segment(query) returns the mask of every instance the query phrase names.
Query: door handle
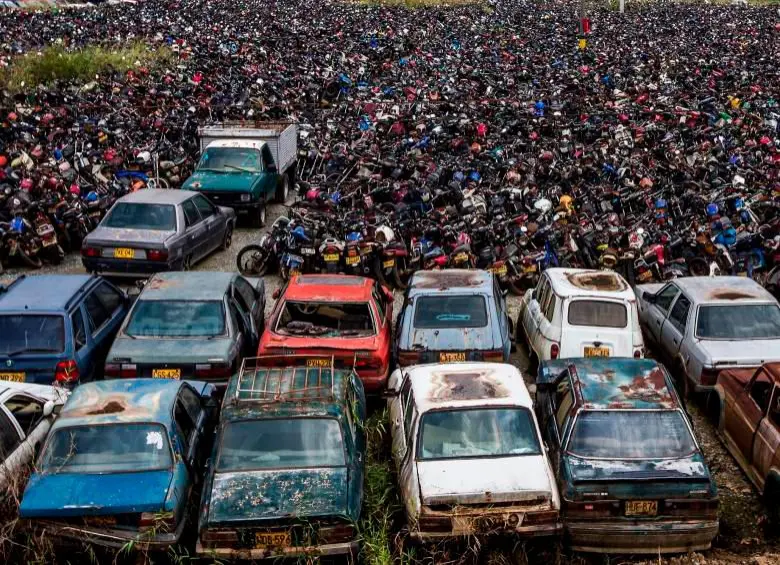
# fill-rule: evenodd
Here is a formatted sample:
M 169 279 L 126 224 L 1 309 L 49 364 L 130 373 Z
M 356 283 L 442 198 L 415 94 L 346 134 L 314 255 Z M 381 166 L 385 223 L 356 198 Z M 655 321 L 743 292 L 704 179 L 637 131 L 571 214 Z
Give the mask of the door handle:
M 673 341 L 675 345 L 679 345 L 679 344 L 678 340 L 674 339 L 673 340 Z
M 660 326 L 661 325 L 661 321 L 657 319 L 656 321 L 656 325 Z

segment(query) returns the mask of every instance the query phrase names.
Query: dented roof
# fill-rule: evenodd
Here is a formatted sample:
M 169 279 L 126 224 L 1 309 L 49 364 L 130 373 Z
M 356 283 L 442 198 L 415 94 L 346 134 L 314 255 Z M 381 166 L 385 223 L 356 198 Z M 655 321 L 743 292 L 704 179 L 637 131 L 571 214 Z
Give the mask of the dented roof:
M 168 272 L 155 274 L 144 286 L 139 298 L 141 300 L 180 300 L 185 301 L 222 300 L 229 289 L 231 281 L 238 275 L 234 273 L 201 271 L 188 271 L 184 272 Z
M 422 294 L 447 290 L 486 290 L 492 293 L 492 273 L 480 270 L 448 269 L 437 271 L 418 271 L 414 273 L 409 286 L 409 295 Z

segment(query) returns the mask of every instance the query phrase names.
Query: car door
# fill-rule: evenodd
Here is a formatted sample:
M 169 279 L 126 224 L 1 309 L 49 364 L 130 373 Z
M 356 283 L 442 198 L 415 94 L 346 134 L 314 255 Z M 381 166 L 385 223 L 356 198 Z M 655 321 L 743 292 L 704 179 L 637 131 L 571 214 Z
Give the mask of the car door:
M 204 255 L 209 254 L 221 245 L 224 239 L 227 223 L 224 217 L 220 214 L 218 209 L 205 197 L 199 194 L 193 197 L 192 200 L 196 207 L 204 224 L 206 230 Z
M 405 420 L 406 416 L 411 414 L 412 395 L 411 392 L 411 381 L 407 375 L 401 384 L 400 393 L 393 398 L 390 404 L 391 442 L 392 455 L 397 471 L 400 470 L 401 464 L 403 459 L 406 454 L 407 448 L 405 429 Z
M 231 320 L 234 330 L 238 353 L 241 358 L 253 355 L 255 350 L 252 346 L 253 341 L 252 336 L 251 320 L 248 314 L 240 309 L 237 301 L 231 297 L 227 299 Z
M 262 190 L 264 194 L 265 201 L 269 201 L 273 199 L 275 193 L 278 180 L 277 177 L 277 165 L 274 161 L 273 156 L 267 144 L 261 150 L 263 169 L 265 173 L 262 179 Z
M 780 386 L 774 384 L 769 404 L 769 408 L 767 416 L 761 420 L 754 441 L 752 455 L 752 463 L 760 489 L 763 490 L 763 482 L 770 472 L 776 454 L 780 448 Z
M 73 339 L 74 357 L 79 370 L 79 374 L 86 380 L 94 380 L 94 376 L 96 372 L 101 372 L 101 367 L 97 366 L 97 362 L 91 354 L 91 350 L 90 346 L 91 338 L 88 334 L 83 304 L 79 304 L 71 312 L 69 318 Z
M 506 310 L 505 298 L 498 285 L 497 278 L 493 277 L 493 294 L 500 339 L 500 346 L 504 355 L 504 361 L 508 361 L 511 353 L 511 340 L 508 316 Z
M 561 336 L 560 329 L 553 324 L 556 308 L 559 308 L 559 298 L 553 291 L 549 282 L 546 291 L 544 292 L 543 301 L 539 303 L 539 313 L 536 332 L 534 342 L 534 348 L 539 359 L 547 359 L 551 358 L 551 348 L 552 344 L 558 342 Z
M 410 394 L 408 402 L 405 408 L 403 428 L 404 446 L 405 452 L 400 461 L 400 468 L 399 477 L 401 496 L 407 507 L 408 514 L 413 517 L 418 516 L 420 511 L 420 494 L 418 474 L 416 469 L 415 448 L 415 441 L 419 420 L 413 396 Z
M 539 325 L 542 314 L 540 304 L 551 290 L 549 281 L 545 275 L 542 275 L 538 285 L 528 302 L 524 314 L 524 327 L 529 344 L 535 349 Z
M 242 276 L 237 276 L 233 283 L 232 293 L 237 302 L 249 313 L 254 329 L 255 338 L 258 339 L 264 328 L 264 318 L 263 305 L 254 288 Z M 255 340 L 254 347 L 258 344 Z
M 673 362 L 676 358 L 684 338 L 692 303 L 685 294 L 681 292 L 677 296 L 670 311 L 668 318 L 661 326 L 660 343 L 663 350 Z
M 647 304 L 648 312 L 647 317 L 648 323 L 647 332 L 656 343 L 661 344 L 661 339 L 662 327 L 675 299 L 680 292 L 678 287 L 674 284 L 670 283 L 659 291 L 652 300 L 652 302 Z
M 0 405 L 0 484 L 10 484 L 25 464 L 29 462 L 30 455 L 27 451 L 19 449 L 24 438 L 18 426 L 11 415 L 4 406 Z
M 12 416 L 12 422 L 16 424 L 22 442 L 18 450 L 21 463 L 31 461 L 45 439 L 51 424 L 51 419 L 43 417 L 45 404 L 42 400 L 21 392 L 12 395 L 3 402 L 3 409 Z
M 735 398 L 731 410 L 731 414 L 726 414 L 726 434 L 748 466 L 752 465 L 753 448 L 756 432 L 761 422 L 767 414 L 773 388 L 772 382 L 765 370 L 759 368 L 743 390 Z
M 182 209 L 185 220 L 185 249 L 184 254 L 190 256 L 192 260 L 191 263 L 194 263 L 201 258 L 206 255 L 208 235 L 205 224 L 202 220 L 192 198 L 182 202 Z
M 107 354 L 124 313 L 124 297 L 106 281 L 103 281 L 89 291 L 84 300 L 84 304 L 87 316 L 87 329 L 92 341 L 92 348 L 90 352 L 94 369 L 88 379 L 102 378 L 102 371 Z
M 355 389 L 355 382 L 351 379 L 347 392 L 347 408 L 345 412 L 347 425 L 348 442 L 349 450 L 348 458 L 350 471 L 350 482 L 349 486 L 350 496 L 350 509 L 357 516 L 360 512 L 360 506 L 363 494 L 364 466 L 366 447 L 364 433 L 360 416 L 361 411 Z

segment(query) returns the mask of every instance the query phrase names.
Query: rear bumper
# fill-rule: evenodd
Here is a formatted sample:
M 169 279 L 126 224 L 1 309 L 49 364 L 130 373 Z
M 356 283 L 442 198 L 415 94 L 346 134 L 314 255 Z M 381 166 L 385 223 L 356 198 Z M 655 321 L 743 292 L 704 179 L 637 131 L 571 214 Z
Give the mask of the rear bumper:
M 100 257 L 102 258 L 82 257 L 82 263 L 86 270 L 90 272 L 96 272 L 105 276 L 124 277 L 137 277 L 141 278 L 159 272 L 174 270 L 174 263 L 169 260 L 168 262 L 139 260 L 125 260 Z
M 559 535 L 563 529 L 562 524 L 558 523 L 547 524 L 532 526 L 523 526 L 513 529 L 497 530 L 490 533 L 478 533 L 474 532 L 470 533 L 462 532 L 458 533 L 448 532 L 430 532 L 414 531 L 410 532 L 410 536 L 415 540 L 423 543 L 439 541 L 448 539 L 489 537 L 493 536 L 510 535 L 525 538 L 546 537 Z
M 49 538 L 53 538 L 55 545 L 64 545 L 68 546 L 88 544 L 113 549 L 122 549 L 132 542 L 135 549 L 145 551 L 166 551 L 173 545 L 179 542 L 183 529 L 185 521 L 181 520 L 175 532 L 154 534 L 156 535 L 116 529 L 110 529 L 100 530 L 77 526 L 60 525 L 55 522 L 31 522 L 31 528 L 41 534 L 45 533 Z
M 200 557 L 216 559 L 243 560 L 276 559 L 311 555 L 312 556 L 329 556 L 351 554 L 356 554 L 359 548 L 358 542 L 355 541 L 307 547 L 296 547 L 280 548 L 272 550 L 268 549 L 246 549 L 224 548 L 204 548 L 199 539 L 196 545 L 196 554 Z
M 646 554 L 671 553 L 680 553 L 703 550 L 710 548 L 712 540 L 718 532 L 718 519 L 693 521 L 667 520 L 647 523 L 583 522 L 566 522 L 566 538 L 572 549 L 584 552 Z

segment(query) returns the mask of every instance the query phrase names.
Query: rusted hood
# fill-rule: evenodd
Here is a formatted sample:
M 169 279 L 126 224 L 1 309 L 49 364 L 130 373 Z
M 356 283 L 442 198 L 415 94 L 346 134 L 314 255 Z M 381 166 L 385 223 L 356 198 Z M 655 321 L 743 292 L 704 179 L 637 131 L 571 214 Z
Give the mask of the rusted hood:
M 348 517 L 348 474 L 346 468 L 327 468 L 321 469 L 279 470 L 218 473 L 214 478 L 208 520 L 210 524 L 216 524 L 237 521 L 295 518 L 304 520 L 308 517 L 321 516 L 333 516 Z
M 348 336 L 342 337 L 302 336 L 291 336 L 275 334 L 271 335 L 267 342 L 267 347 L 272 348 L 284 348 L 294 350 L 298 353 L 310 353 L 321 350 L 341 350 L 353 353 L 359 350 L 375 350 L 378 346 L 378 335 L 363 337 Z
M 759 366 L 766 362 L 773 361 L 780 359 L 780 339 L 759 339 L 755 340 L 701 340 L 698 345 L 704 351 L 711 362 L 722 368 L 726 368 L 731 365 L 736 366 Z
M 444 504 L 466 504 L 500 502 L 549 501 L 553 499 L 552 490 L 553 486 L 547 471 L 546 459 L 541 455 L 524 455 L 526 456 L 434 461 L 417 461 L 417 468 L 422 500 L 425 505 Z
M 117 246 L 121 244 L 135 243 L 162 244 L 167 240 L 175 235 L 176 231 L 168 231 L 141 229 L 125 228 L 111 228 L 99 226 L 87 236 L 86 240 L 89 245 L 96 245 Z
M 616 460 L 588 459 L 570 456 L 565 459 L 574 482 L 600 481 L 610 482 L 623 481 L 663 481 L 670 480 L 693 481 L 709 481 L 710 477 L 709 472 L 701 455 L 697 453 L 688 457 L 672 459 L 640 460 Z

